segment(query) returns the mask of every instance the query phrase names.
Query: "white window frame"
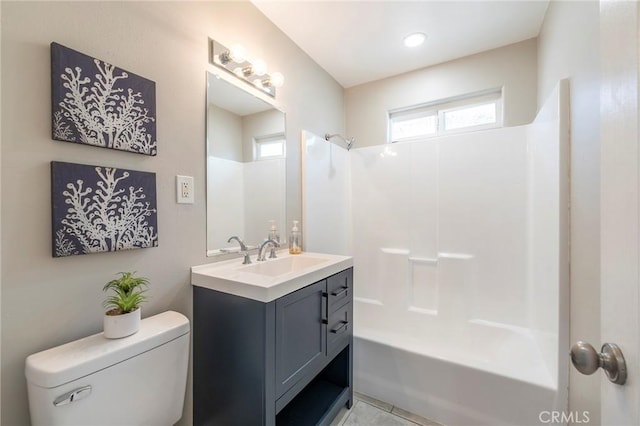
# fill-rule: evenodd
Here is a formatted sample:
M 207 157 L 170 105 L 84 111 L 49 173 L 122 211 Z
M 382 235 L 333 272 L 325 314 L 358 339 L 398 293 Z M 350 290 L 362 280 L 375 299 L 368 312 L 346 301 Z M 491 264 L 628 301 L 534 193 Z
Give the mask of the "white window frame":
M 503 101 L 502 89 L 493 89 L 485 91 L 441 100 L 433 102 L 392 110 L 388 112 L 388 132 L 387 143 L 404 142 L 420 140 L 452 134 L 464 133 L 489 129 L 498 128 L 503 126 L 503 109 L 502 105 Z M 496 108 L 496 122 L 464 127 L 448 130 L 444 129 L 445 120 L 444 115 L 449 112 L 460 110 L 476 106 L 482 105 L 495 102 Z M 394 118 L 407 120 L 408 119 L 416 118 L 432 115 L 437 116 L 436 132 L 417 136 L 392 140 L 392 125 Z
M 257 136 L 253 137 L 253 153 L 254 161 L 263 161 L 277 159 L 281 159 L 286 158 L 286 138 L 284 133 L 274 134 L 261 136 Z M 260 144 L 264 143 L 269 144 L 277 141 L 282 141 L 282 155 L 274 156 L 262 157 L 260 154 Z

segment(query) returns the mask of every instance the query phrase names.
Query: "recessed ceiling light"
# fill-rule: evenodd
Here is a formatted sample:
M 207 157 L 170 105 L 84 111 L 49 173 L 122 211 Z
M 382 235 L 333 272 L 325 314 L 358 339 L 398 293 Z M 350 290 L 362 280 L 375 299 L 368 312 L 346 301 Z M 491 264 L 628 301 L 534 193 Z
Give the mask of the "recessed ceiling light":
M 423 33 L 417 32 L 418 33 L 413 33 L 408 35 L 404 38 L 404 42 L 405 46 L 410 47 L 416 47 L 420 45 L 425 41 L 426 37 L 427 36 Z

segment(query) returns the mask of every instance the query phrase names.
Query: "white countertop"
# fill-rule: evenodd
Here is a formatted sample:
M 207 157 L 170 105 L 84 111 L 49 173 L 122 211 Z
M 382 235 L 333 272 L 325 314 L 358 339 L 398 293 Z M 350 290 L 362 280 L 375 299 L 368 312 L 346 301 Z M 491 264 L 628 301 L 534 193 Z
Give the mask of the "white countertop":
M 253 263 L 249 265 L 242 264 L 242 257 L 224 261 L 195 266 L 191 268 L 191 281 L 192 285 L 219 291 L 263 302 L 269 302 L 353 266 L 353 257 L 347 256 L 304 252 L 298 255 L 292 255 L 285 251 L 280 251 L 277 259 L 269 259 L 263 262 L 256 262 L 256 256 L 250 257 Z M 295 265 L 291 271 L 284 271 L 287 265 Z M 280 268 L 285 272 L 277 275 Z

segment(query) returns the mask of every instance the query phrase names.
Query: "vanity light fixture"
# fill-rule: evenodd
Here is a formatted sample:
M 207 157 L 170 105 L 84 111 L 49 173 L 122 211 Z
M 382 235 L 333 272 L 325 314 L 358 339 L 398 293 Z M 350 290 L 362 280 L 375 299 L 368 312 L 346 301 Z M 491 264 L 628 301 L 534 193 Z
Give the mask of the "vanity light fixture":
M 418 32 L 407 35 L 404 39 L 404 41 L 405 46 L 410 47 L 416 47 L 422 44 L 423 44 L 427 37 L 424 33 Z
M 266 63 L 260 59 L 249 60 L 243 47 L 239 45 L 233 45 L 230 49 L 213 39 L 209 39 L 209 59 L 212 64 L 230 73 L 267 94 L 275 98 L 276 92 L 276 88 L 282 86 L 284 81 L 283 75 L 278 72 L 268 73 Z
M 219 55 L 219 62 L 225 65 L 231 62 L 241 63 L 245 61 L 245 50 L 243 46 L 236 44 L 231 47 L 230 49 L 226 50 Z

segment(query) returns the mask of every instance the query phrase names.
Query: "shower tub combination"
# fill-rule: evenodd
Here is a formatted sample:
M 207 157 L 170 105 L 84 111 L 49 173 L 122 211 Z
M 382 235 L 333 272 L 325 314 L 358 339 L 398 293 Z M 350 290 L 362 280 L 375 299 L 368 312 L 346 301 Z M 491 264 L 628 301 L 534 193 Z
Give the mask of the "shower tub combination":
M 373 147 L 352 151 L 351 166 L 353 197 L 355 287 L 354 370 L 355 390 L 446 425 L 538 425 L 544 412 L 565 410 L 568 378 L 568 174 L 567 85 L 563 81 L 532 124 L 453 136 L 389 147 Z
M 314 224 L 305 231 L 307 249 L 353 254 L 355 278 L 354 319 L 354 390 L 447 425 L 540 425 L 545 412 L 566 410 L 568 376 L 568 127 L 568 84 L 562 80 L 532 124 L 436 138 L 423 141 L 345 150 L 307 135 L 303 148 L 305 224 Z M 345 216 L 354 218 L 353 223 L 342 223 Z

